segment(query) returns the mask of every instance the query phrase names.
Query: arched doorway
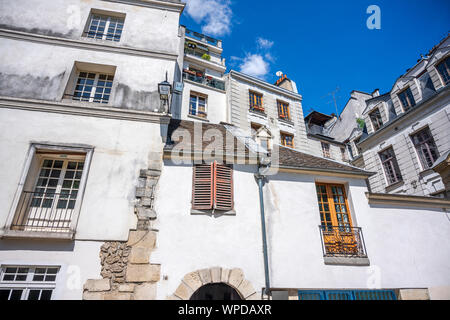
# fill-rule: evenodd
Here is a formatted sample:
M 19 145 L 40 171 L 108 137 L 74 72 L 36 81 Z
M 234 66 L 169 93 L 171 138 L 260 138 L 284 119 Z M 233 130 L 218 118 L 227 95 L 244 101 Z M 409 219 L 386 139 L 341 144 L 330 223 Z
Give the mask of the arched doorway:
M 201 287 L 191 296 L 190 300 L 197 301 L 197 300 L 206 301 L 238 301 L 243 299 L 240 296 L 237 291 L 230 286 L 226 284 L 222 283 L 215 283 L 213 284 L 208 284 Z

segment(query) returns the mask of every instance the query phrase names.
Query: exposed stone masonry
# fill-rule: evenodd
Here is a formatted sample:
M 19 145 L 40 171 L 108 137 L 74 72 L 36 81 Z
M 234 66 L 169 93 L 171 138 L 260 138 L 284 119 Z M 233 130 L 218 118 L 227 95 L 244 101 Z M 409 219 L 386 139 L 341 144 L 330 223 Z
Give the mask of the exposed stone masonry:
M 156 284 L 160 279 L 160 265 L 150 263 L 151 253 L 156 246 L 157 231 L 152 229 L 152 222 L 158 217 L 154 209 L 155 191 L 161 174 L 162 162 L 162 154 L 150 154 L 149 169 L 141 170 L 136 191 L 137 204 L 135 206 L 135 212 L 137 216 L 137 225 L 136 230 L 130 230 L 128 242 L 107 242 L 102 245 L 100 252 L 101 266 L 101 279 L 87 281 L 84 286 L 83 300 L 156 300 Z

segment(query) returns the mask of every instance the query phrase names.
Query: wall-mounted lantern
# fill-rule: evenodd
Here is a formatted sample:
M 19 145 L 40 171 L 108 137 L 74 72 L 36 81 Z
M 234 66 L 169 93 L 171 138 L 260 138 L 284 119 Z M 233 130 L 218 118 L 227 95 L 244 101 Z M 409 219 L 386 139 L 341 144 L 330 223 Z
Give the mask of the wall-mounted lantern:
M 168 106 L 167 111 L 169 113 L 170 113 L 169 106 L 169 97 L 172 92 L 172 85 L 168 82 L 167 75 L 167 71 L 166 74 L 166 80 L 158 84 L 158 90 L 160 97 L 161 101 L 163 102 L 163 106 Z

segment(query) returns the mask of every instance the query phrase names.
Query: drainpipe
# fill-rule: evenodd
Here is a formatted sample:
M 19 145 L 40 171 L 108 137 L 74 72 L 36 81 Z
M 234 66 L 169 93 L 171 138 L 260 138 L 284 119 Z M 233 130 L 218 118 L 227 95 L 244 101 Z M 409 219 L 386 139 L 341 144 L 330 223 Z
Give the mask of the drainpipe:
M 267 240 L 266 233 L 265 218 L 264 205 L 263 188 L 265 176 L 259 173 L 254 175 L 258 183 L 259 190 L 260 206 L 261 223 L 262 231 L 263 251 L 264 259 L 265 279 L 265 283 L 266 287 L 265 290 L 265 294 L 270 298 L 270 287 L 269 268 L 268 261 Z

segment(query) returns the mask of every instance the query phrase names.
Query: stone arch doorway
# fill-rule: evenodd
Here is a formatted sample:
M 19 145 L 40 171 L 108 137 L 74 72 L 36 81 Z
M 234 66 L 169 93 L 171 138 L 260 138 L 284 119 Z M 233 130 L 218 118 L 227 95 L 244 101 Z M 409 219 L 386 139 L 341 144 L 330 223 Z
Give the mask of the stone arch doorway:
M 212 297 L 212 299 L 223 300 L 228 297 L 237 299 L 234 300 L 260 300 L 261 296 L 256 292 L 252 284 L 246 279 L 242 270 L 240 269 L 226 269 L 218 267 L 214 268 L 204 269 L 190 273 L 185 276 L 173 295 L 167 298 L 173 300 L 199 300 L 208 299 Z
M 201 287 L 190 297 L 190 300 L 195 301 L 199 300 L 202 301 L 238 301 L 242 300 L 238 292 L 230 286 L 226 284 L 222 283 L 216 283 L 212 284 L 208 284 Z

